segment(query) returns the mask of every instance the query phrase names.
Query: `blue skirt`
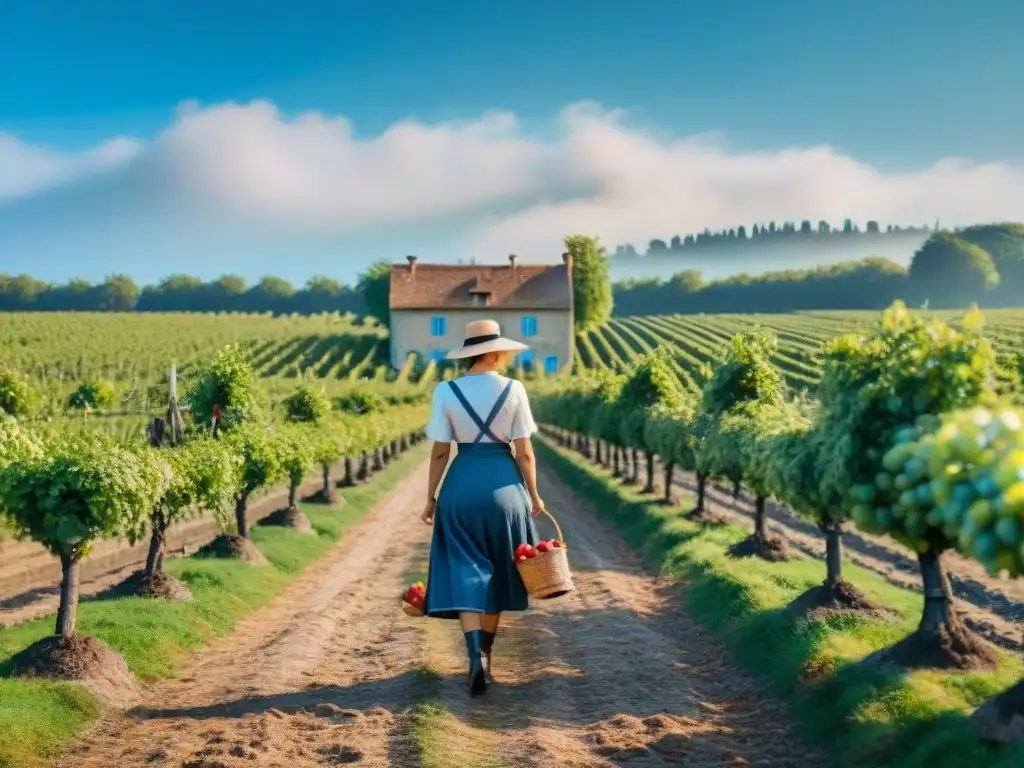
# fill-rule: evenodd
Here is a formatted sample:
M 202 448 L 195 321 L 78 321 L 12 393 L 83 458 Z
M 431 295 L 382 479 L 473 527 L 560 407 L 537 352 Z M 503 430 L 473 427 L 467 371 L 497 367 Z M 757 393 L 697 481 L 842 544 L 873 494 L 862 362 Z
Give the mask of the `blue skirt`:
M 514 550 L 522 543 L 536 544 L 539 538 L 531 515 L 532 505 L 521 473 L 508 445 L 492 443 L 461 444 L 444 480 L 436 507 L 427 581 L 426 614 L 433 618 L 456 619 L 461 611 L 492 614 L 526 610 L 529 604 L 527 592 L 513 560 Z

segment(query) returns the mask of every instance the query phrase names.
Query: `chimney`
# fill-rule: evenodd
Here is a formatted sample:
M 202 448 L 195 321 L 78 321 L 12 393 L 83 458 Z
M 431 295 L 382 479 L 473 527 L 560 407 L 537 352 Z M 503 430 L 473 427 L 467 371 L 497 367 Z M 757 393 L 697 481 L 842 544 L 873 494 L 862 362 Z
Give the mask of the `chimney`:
M 406 257 L 409 264 L 410 274 L 411 278 L 415 278 L 417 258 L 418 257 L 414 255 L 410 255 Z
M 562 254 L 563 261 L 566 266 L 567 270 L 572 271 L 573 261 L 571 253 L 567 251 Z
M 516 269 L 516 262 L 518 258 L 516 254 L 509 254 L 508 258 L 509 260 L 510 266 L 513 271 Z

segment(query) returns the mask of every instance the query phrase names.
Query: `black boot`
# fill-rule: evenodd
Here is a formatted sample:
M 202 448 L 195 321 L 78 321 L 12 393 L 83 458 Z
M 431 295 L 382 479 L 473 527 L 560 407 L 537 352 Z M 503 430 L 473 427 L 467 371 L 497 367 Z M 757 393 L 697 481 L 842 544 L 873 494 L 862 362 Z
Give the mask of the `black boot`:
M 487 688 L 487 676 L 485 659 L 482 650 L 484 635 L 483 630 L 475 630 L 464 633 L 469 664 L 468 681 L 469 692 L 473 695 L 483 694 Z
M 492 666 L 492 650 L 496 637 L 496 633 L 483 631 L 482 650 L 485 662 L 485 675 L 488 683 L 493 683 Z

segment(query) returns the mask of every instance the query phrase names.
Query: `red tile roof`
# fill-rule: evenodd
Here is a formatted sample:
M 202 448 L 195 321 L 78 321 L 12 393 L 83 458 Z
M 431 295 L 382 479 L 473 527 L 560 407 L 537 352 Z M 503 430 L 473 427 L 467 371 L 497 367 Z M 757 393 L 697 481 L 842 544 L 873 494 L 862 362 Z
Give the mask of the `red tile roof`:
M 488 307 L 519 309 L 569 309 L 571 305 L 570 277 L 567 265 L 451 265 L 414 263 L 392 265 L 390 285 L 390 309 L 407 309 L 472 308 L 479 305 L 473 303 L 472 294 L 490 293 Z

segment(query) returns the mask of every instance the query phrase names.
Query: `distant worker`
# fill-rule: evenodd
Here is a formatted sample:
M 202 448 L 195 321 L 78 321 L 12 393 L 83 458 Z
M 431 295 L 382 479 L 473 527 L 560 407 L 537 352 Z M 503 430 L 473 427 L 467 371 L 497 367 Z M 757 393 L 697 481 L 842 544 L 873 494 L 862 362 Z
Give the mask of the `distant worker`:
M 424 610 L 429 617 L 460 620 L 468 652 L 470 693 L 477 695 L 485 692 L 490 681 L 492 652 L 502 612 L 527 610 L 529 603 L 527 591 L 512 557 L 522 543 L 534 545 L 539 541 L 533 519 L 545 510 L 537 489 L 536 466 L 531 437 L 537 430 L 523 384 L 503 376 L 512 354 L 527 349 L 527 345 L 501 337 L 498 322 L 484 320 L 468 323 L 463 346 L 448 353 L 448 359 L 464 361 L 467 371 L 455 381 L 439 383 L 434 391 L 432 413 L 425 433 L 434 443 L 431 453 L 427 502 L 421 519 L 434 526 Z M 435 503 L 436 492 L 448 462 L 453 441 L 459 445 Z

